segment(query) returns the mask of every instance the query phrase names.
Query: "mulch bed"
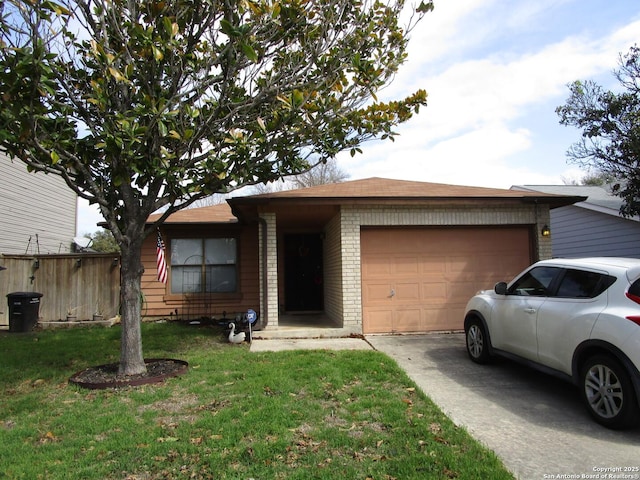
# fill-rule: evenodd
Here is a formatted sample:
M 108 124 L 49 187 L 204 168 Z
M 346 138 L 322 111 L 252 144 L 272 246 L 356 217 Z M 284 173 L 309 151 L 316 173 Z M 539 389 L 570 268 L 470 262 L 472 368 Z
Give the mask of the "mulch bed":
M 166 379 L 180 375 L 184 373 L 188 370 L 188 363 L 184 361 L 173 359 L 145 359 L 145 363 L 147 368 L 147 372 L 143 374 L 133 375 L 122 375 L 118 373 L 119 364 L 115 363 L 91 367 L 76 373 L 69 379 L 69 383 L 88 389 L 104 389 L 160 383 Z

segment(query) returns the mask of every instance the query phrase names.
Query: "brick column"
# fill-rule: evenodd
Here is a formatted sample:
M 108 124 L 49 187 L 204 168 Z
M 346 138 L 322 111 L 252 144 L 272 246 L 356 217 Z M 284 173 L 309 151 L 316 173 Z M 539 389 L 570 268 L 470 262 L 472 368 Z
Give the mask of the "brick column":
M 259 255 L 260 261 L 260 298 L 261 312 L 265 312 L 265 294 L 266 296 L 267 328 L 278 328 L 278 309 L 277 246 L 276 217 L 276 213 L 261 213 L 260 216 L 266 224 L 266 253 L 264 250 L 265 246 L 263 243 L 264 236 L 263 231 L 264 226 L 261 222 L 260 229 Z M 264 291 L 265 285 L 264 279 L 266 274 L 266 292 Z M 266 261 L 264 261 L 264 255 L 266 255 Z M 266 266 L 266 272 L 263 270 Z
M 362 332 L 362 310 L 361 275 L 360 225 L 361 221 L 359 213 L 351 209 L 343 208 L 341 216 L 342 256 L 343 302 L 343 328 L 360 333 Z

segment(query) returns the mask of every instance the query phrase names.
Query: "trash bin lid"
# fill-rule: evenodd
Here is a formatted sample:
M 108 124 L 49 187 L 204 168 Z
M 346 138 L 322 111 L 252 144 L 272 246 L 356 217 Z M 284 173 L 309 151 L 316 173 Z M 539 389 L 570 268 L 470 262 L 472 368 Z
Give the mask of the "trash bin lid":
M 43 294 L 42 293 L 34 292 L 13 292 L 6 295 L 9 298 L 39 298 L 43 296 Z

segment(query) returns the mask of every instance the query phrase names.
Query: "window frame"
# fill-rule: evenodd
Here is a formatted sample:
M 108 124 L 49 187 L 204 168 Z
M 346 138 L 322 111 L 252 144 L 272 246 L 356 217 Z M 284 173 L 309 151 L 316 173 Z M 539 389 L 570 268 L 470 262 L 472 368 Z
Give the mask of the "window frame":
M 605 292 L 615 283 L 617 279 L 616 277 L 605 272 L 578 268 L 565 268 L 563 273 L 558 279 L 555 291 L 553 293 L 554 298 L 564 299 L 585 300 L 597 298 Z M 577 272 L 583 274 L 597 275 L 599 279 L 595 283 L 589 295 L 581 296 L 559 295 L 562 284 L 570 272 Z
M 507 290 L 507 295 L 527 297 L 528 296 L 540 298 L 543 297 L 550 298 L 574 300 L 587 300 L 596 298 L 606 292 L 616 280 L 616 277 L 605 272 L 581 268 L 557 266 L 550 265 L 548 266 L 539 266 L 531 268 L 516 280 L 513 283 Z M 599 277 L 588 296 L 583 296 L 559 295 L 562 284 L 570 272 L 575 272 L 594 275 Z M 530 295 L 523 293 L 518 293 L 519 289 L 517 288 L 521 282 L 530 277 L 532 277 L 531 272 L 537 269 L 542 269 L 557 270 L 557 271 L 547 287 L 545 287 L 546 291 L 544 295 Z
M 556 266 L 549 266 L 544 265 L 540 266 L 536 266 L 528 270 L 516 280 L 513 283 L 507 290 L 507 295 L 522 297 L 535 297 L 539 298 L 544 297 L 549 297 L 553 296 L 558 283 L 558 279 L 563 276 L 563 272 L 564 268 Z M 546 293 L 542 295 L 538 294 L 533 294 L 519 293 L 522 289 L 518 288 L 519 285 L 527 279 L 531 278 L 536 279 L 531 273 L 536 270 L 555 270 L 554 274 L 548 286 L 544 287 Z
M 201 234 L 198 232 L 190 232 L 190 234 L 171 236 L 168 240 L 167 257 L 167 263 L 169 267 L 169 274 L 167 283 L 165 299 L 170 300 L 179 300 L 187 297 L 192 298 L 201 298 L 209 301 L 222 300 L 220 301 L 238 300 L 242 298 L 241 291 L 241 278 L 240 271 L 241 257 L 240 253 L 241 237 L 237 232 L 222 232 L 211 235 Z M 227 292 L 209 292 L 205 291 L 207 286 L 207 271 L 209 267 L 222 266 L 228 266 L 231 264 L 208 264 L 204 261 L 206 260 L 205 249 L 206 241 L 217 239 L 233 239 L 235 243 L 235 263 L 233 264 L 235 273 L 235 290 Z M 172 256 L 173 242 L 181 240 L 196 240 L 200 241 L 203 253 L 201 262 L 193 266 L 200 266 L 200 291 L 196 292 L 190 292 L 186 291 L 176 292 L 172 291 L 173 283 L 174 266 Z M 182 288 L 184 291 L 184 284 Z

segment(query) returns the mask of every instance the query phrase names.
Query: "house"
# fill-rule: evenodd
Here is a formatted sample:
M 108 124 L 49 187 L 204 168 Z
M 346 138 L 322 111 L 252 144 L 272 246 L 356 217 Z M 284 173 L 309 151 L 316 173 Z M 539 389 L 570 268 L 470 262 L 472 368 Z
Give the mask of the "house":
M 76 230 L 77 208 L 77 196 L 64 182 L 61 177 L 52 174 L 36 173 L 29 173 L 25 164 L 18 160 L 11 161 L 4 153 L 0 153 L 0 254 L 26 254 L 69 253 Z
M 569 185 L 542 186 L 538 185 L 524 185 L 511 188 L 527 192 L 587 197 L 584 201 L 551 210 L 550 222 L 553 257 L 611 256 L 640 258 L 640 221 L 639 217 L 625 218 L 619 214 L 623 199 L 612 194 L 605 188 L 597 186 Z
M 373 178 L 231 199 L 225 204 L 177 212 L 160 228 L 166 245 L 170 276 L 166 285 L 156 280 L 156 238 L 148 238 L 145 243 L 143 287 L 149 316 L 220 316 L 252 308 L 260 314 L 264 334 L 281 335 L 292 320 L 299 326 L 316 326 L 319 318 L 326 321 L 316 335 L 331 336 L 369 333 L 404 333 L 462 329 L 463 310 L 468 299 L 480 288 L 491 288 L 495 282 L 508 279 L 537 259 L 551 257 L 551 240 L 541 234 L 550 221 L 550 210 L 582 201 L 584 197 L 554 195 L 543 193 Z

